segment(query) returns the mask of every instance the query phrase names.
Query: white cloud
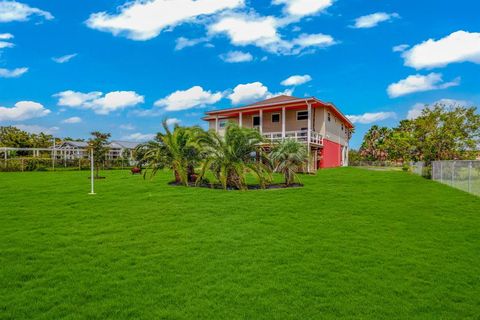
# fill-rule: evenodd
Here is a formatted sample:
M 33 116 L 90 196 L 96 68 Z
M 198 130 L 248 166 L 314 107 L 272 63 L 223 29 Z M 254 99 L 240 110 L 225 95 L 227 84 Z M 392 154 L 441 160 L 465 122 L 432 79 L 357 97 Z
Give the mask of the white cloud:
M 460 85 L 460 77 L 450 82 L 443 83 L 442 74 L 436 73 L 431 73 L 425 76 L 418 74 L 410 76 L 402 80 L 397 83 L 392 84 L 388 87 L 387 91 L 390 97 L 394 98 L 416 92 L 421 92 L 433 90 L 445 89 L 451 87 Z
M 4 34 L 0 34 L 0 40 L 8 40 L 14 38 L 14 36 L 10 33 L 2 33 Z
M 16 78 L 21 76 L 27 72 L 28 70 L 28 68 L 24 67 L 21 68 L 11 69 L 0 68 L 0 78 Z
M 43 117 L 49 114 L 52 111 L 45 109 L 43 105 L 39 103 L 31 101 L 20 101 L 15 104 L 14 107 L 0 107 L 0 121 L 21 121 L 36 118 Z
M 59 92 L 53 96 L 59 98 L 58 104 L 59 106 L 74 107 L 80 107 L 86 103 L 91 101 L 102 96 L 102 92 L 93 92 L 87 93 L 77 92 L 70 90 Z
M 315 14 L 323 11 L 329 7 L 333 4 L 333 0 L 273 0 L 272 3 L 275 4 L 285 4 L 285 13 L 295 16 L 305 16 Z
M 212 34 L 226 33 L 230 39 L 232 44 L 242 46 L 253 44 L 260 47 L 265 47 L 280 40 L 280 38 L 277 32 L 277 20 L 273 17 L 269 16 L 265 17 L 258 17 L 254 15 L 238 14 L 234 15 L 225 16 L 215 23 L 209 26 L 209 32 Z
M 408 44 L 402 44 L 400 45 L 394 46 L 392 49 L 393 52 L 403 52 L 410 47 Z
M 252 82 L 254 83 L 241 84 L 237 85 L 233 90 L 233 91 L 228 97 L 234 105 L 250 103 L 255 102 L 259 100 L 266 99 L 274 97 L 281 95 L 292 95 L 294 90 L 292 89 L 287 89 L 282 92 L 271 93 L 268 88 L 260 82 Z
M 132 40 L 149 40 L 159 35 L 163 30 L 173 28 L 178 25 L 187 22 L 195 22 L 196 18 L 215 14 L 228 9 L 232 9 L 240 7 L 244 5 L 244 0 L 224 0 L 220 1 L 216 0 L 177 0 L 173 1 L 169 0 L 153 0 L 149 1 L 139 0 L 135 0 L 126 3 L 118 8 L 118 14 L 109 14 L 105 12 L 93 13 L 86 22 L 90 28 L 111 33 L 115 35 L 123 35 Z
M 85 93 L 69 90 L 53 95 L 59 99 L 58 104 L 60 106 L 84 108 L 85 109 L 92 109 L 95 113 L 103 115 L 109 114 L 111 112 L 122 110 L 126 108 L 131 107 L 144 102 L 144 97 L 133 91 L 116 91 L 108 93 L 104 95 L 100 92 L 95 92 Z
M 472 33 L 464 31 L 457 31 L 439 40 L 430 39 L 420 44 L 416 45 L 402 55 L 405 60 L 405 65 L 418 69 L 442 67 L 452 63 L 469 62 L 480 64 L 480 33 Z
M 223 95 L 221 92 L 217 92 L 213 93 L 210 91 L 206 91 L 200 86 L 195 86 L 185 91 L 179 90 L 174 92 L 164 98 L 160 99 L 155 102 L 155 106 L 160 107 L 164 107 L 168 111 L 177 111 L 190 109 L 194 107 L 201 106 L 209 105 L 217 102 L 222 99 Z
M 231 51 L 225 54 L 221 55 L 220 54 L 220 58 L 226 62 L 231 63 L 249 62 L 253 60 L 253 56 L 249 53 L 248 52 L 236 51 Z
M 122 137 L 122 139 L 133 141 L 146 141 L 154 139 L 156 135 L 154 134 L 148 134 L 136 133 L 132 133 L 132 134 Z
M 308 82 L 312 80 L 311 76 L 307 74 L 305 75 L 295 75 L 290 77 L 286 79 L 281 82 L 281 85 L 286 86 L 294 86 L 303 84 Z
M 1 40 L 9 40 L 14 38 L 14 36 L 10 33 L 2 33 L 4 34 L 0 34 L 0 49 L 6 48 L 10 48 L 14 46 L 14 44 L 10 42 L 4 41 Z
M 254 82 L 252 83 L 244 84 L 240 84 L 235 87 L 233 91 L 228 97 L 234 105 L 251 102 L 257 100 L 265 98 L 269 93 L 267 87 L 260 82 Z
M 379 23 L 391 20 L 395 18 L 400 18 L 400 16 L 396 13 L 391 13 L 391 14 L 383 12 L 379 12 L 373 14 L 362 16 L 356 19 L 353 28 L 372 28 L 378 25 Z
M 196 46 L 198 44 L 203 43 L 209 41 L 209 37 L 205 37 L 189 39 L 185 37 L 180 37 L 176 39 L 176 43 L 175 50 L 178 51 L 188 47 Z
M 334 45 L 337 42 L 331 36 L 322 34 L 302 34 L 296 38 L 289 40 L 284 40 L 278 32 L 278 28 L 282 27 L 283 22 L 271 16 L 261 17 L 254 14 L 232 14 L 223 17 L 215 23 L 209 26 L 209 35 L 223 34 L 227 35 L 233 45 L 238 46 L 242 46 L 253 45 L 275 54 L 282 55 L 293 55 L 302 53 L 307 48 L 321 48 Z
M 167 125 L 170 126 L 176 124 L 178 124 L 182 121 L 176 118 L 168 118 L 166 121 Z
M 407 119 L 415 119 L 419 117 L 424 109 L 428 109 L 431 108 L 436 105 L 442 105 L 448 107 L 463 106 L 467 106 L 471 103 L 468 101 L 463 100 L 447 99 L 442 99 L 437 101 L 432 104 L 421 103 L 417 103 L 411 107 L 407 114 Z
M 69 118 L 68 118 L 62 121 L 62 123 L 71 124 L 81 123 L 82 121 L 83 120 L 79 117 L 71 117 Z
M 10 42 L 4 41 L 0 41 L 0 49 L 6 48 L 10 48 L 14 47 L 14 44 Z
M 361 115 L 347 115 L 347 118 L 353 123 L 368 124 L 388 119 L 394 118 L 396 117 L 396 113 L 392 112 L 380 112 L 376 113 L 365 113 Z
M 47 20 L 51 20 L 54 18 L 52 14 L 46 11 L 36 8 L 30 7 L 29 5 L 14 1 L 0 1 L 0 22 L 25 21 L 29 19 L 31 15 L 35 15 L 43 17 Z
M 77 56 L 77 53 L 73 53 L 75 54 L 70 54 L 58 57 L 53 57 L 52 60 L 57 63 L 62 64 L 68 62 L 72 59 Z
M 41 133 L 48 134 L 55 134 L 58 130 L 59 132 L 60 128 L 55 126 L 53 127 L 45 127 L 37 125 L 28 125 L 20 124 L 14 126 L 18 128 L 19 129 L 30 133 L 37 134 Z

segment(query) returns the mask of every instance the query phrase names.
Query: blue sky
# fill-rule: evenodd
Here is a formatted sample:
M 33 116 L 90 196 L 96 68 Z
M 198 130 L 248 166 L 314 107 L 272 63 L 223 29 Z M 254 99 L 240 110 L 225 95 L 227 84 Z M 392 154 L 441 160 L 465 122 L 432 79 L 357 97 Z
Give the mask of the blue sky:
M 291 93 L 297 97 L 312 96 L 334 103 L 356 123 L 356 132 L 352 140 L 352 147 L 358 147 L 365 131 L 373 124 L 392 126 L 408 116 L 413 117 L 423 105 L 438 101 L 475 105 L 480 103 L 480 3 L 472 0 L 445 1 L 431 0 L 277 0 L 259 1 L 237 0 L 173 0 L 131 1 L 120 0 L 62 1 L 0 1 L 0 125 L 15 125 L 30 131 L 46 130 L 55 135 L 86 138 L 91 130 L 111 132 L 114 139 L 143 140 L 160 130 L 160 123 L 164 119 L 184 125 L 202 124 L 201 117 L 205 110 L 235 106 L 281 93 Z

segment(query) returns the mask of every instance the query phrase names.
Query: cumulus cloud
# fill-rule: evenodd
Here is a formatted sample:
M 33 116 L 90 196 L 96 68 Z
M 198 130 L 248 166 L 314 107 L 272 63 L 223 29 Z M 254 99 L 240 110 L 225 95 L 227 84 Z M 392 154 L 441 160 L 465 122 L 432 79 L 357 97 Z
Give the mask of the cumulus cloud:
M 136 132 L 138 133 L 133 133 L 129 135 L 124 136 L 121 138 L 125 140 L 136 141 L 141 141 L 141 142 L 150 140 L 154 139 L 156 135 L 154 134 L 144 134 L 140 133 Z
M 43 117 L 49 114 L 51 111 L 47 109 L 41 104 L 36 102 L 30 101 L 21 101 L 16 103 L 13 107 L 0 107 L 0 121 L 21 121 L 36 118 Z
M 30 16 L 35 15 L 39 16 L 47 20 L 51 20 L 54 18 L 52 14 L 46 11 L 37 8 L 31 7 L 29 5 L 15 1 L 0 1 L 0 22 L 25 21 L 29 20 Z
M 24 67 L 20 68 L 10 69 L 0 68 L 0 78 L 16 78 L 21 76 L 24 74 L 28 71 L 28 68 Z
M 167 125 L 170 126 L 175 124 L 179 124 L 181 121 L 180 119 L 174 118 L 168 118 L 166 121 Z
M 118 8 L 116 14 L 110 14 L 106 12 L 93 13 L 86 22 L 88 27 L 117 35 L 121 35 L 133 40 L 148 40 L 158 36 L 164 30 L 173 28 L 178 25 L 187 22 L 196 22 L 198 17 L 212 15 L 226 10 L 240 7 L 244 5 L 244 0 L 224 0 L 220 1 L 214 0 L 153 0 L 149 1 L 139 0 L 135 0 L 126 3 Z
M 305 75 L 294 75 L 286 79 L 281 82 L 281 85 L 286 86 L 295 86 L 303 84 L 308 82 L 312 80 L 311 76 L 307 74 Z
M 464 100 L 446 99 L 441 99 L 431 104 L 423 103 L 417 103 L 411 107 L 407 114 L 407 119 L 415 119 L 421 116 L 422 112 L 424 109 L 428 109 L 436 105 L 442 105 L 446 107 L 465 106 L 469 106 L 470 102 Z
M 220 55 L 220 58 L 224 61 L 229 63 L 233 63 L 248 62 L 253 60 L 253 56 L 249 53 L 248 52 L 236 51 L 230 51 L 230 52 Z
M 390 97 L 394 98 L 406 95 L 412 93 L 417 92 L 421 92 L 433 90 L 445 89 L 451 87 L 460 85 L 460 77 L 450 82 L 444 82 L 442 78 L 442 74 L 436 73 L 431 73 L 427 75 L 419 75 L 421 74 L 412 75 L 396 83 L 391 84 L 388 88 L 387 91 Z
M 451 63 L 470 62 L 480 64 L 480 33 L 472 33 L 464 31 L 458 31 L 438 40 L 430 39 L 420 44 L 416 45 L 402 55 L 405 61 L 405 65 L 418 69 L 444 67 Z
M 381 121 L 384 120 L 394 118 L 396 117 L 396 113 L 392 112 L 379 112 L 377 113 L 366 113 L 359 115 L 347 115 L 346 117 L 353 123 L 368 124 Z
M 222 99 L 223 95 L 221 92 L 216 92 L 206 91 L 200 86 L 195 86 L 185 91 L 179 90 L 174 92 L 164 98 L 160 99 L 155 102 L 155 106 L 164 108 L 168 111 L 178 111 L 190 109 L 194 107 L 200 107 L 216 103 Z
M 228 97 L 234 105 L 243 104 L 248 103 L 281 95 L 289 95 L 293 94 L 293 89 L 287 89 L 283 92 L 271 93 L 268 88 L 260 82 L 252 82 L 254 83 L 241 84 L 237 85 L 233 90 L 233 91 Z
M 254 83 L 240 84 L 235 87 L 233 91 L 228 97 L 234 105 L 251 102 L 257 100 L 265 98 L 268 94 L 268 88 L 260 82 L 252 82 Z
M 272 3 L 275 4 L 281 5 L 281 4 L 285 5 L 284 12 L 290 15 L 295 16 L 300 16 L 298 17 L 316 14 L 322 12 L 333 4 L 333 0 L 273 0 Z
M 242 46 L 253 45 L 275 54 L 282 55 L 295 55 L 301 53 L 308 48 L 312 49 L 328 47 L 337 43 L 331 36 L 319 33 L 317 34 L 302 34 L 296 38 L 289 40 L 283 40 L 277 29 L 282 26 L 282 22 L 271 16 L 260 16 L 253 14 L 231 14 L 223 17 L 209 26 L 209 35 L 223 34 L 227 36 L 232 44 L 236 46 Z
M 356 28 L 371 28 L 376 27 L 379 23 L 389 21 L 396 18 L 400 18 L 400 16 L 396 13 L 392 13 L 378 12 L 368 15 L 362 16 L 356 19 L 354 25 L 351 27 Z
M 123 110 L 123 109 L 137 105 L 144 102 L 144 97 L 133 91 L 116 91 L 105 94 L 98 92 L 85 93 L 68 90 L 53 95 L 59 99 L 58 104 L 59 106 L 74 107 L 93 110 L 96 114 L 105 115 L 115 111 Z
M 62 123 L 71 124 L 81 123 L 82 121 L 83 120 L 79 117 L 71 117 L 69 118 L 68 118 L 62 121 Z
M 52 60 L 57 63 L 61 64 L 69 62 L 72 59 L 77 56 L 77 53 L 73 53 L 75 54 L 70 54 L 58 57 L 53 57 Z

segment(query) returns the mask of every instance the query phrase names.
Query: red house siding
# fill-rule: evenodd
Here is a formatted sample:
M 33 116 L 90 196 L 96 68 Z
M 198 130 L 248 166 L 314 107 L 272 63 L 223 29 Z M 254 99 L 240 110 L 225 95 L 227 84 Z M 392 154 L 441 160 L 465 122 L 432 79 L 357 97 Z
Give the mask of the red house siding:
M 319 166 L 322 168 L 329 168 L 341 166 L 341 145 L 339 144 L 326 139 L 323 140 L 322 159 Z

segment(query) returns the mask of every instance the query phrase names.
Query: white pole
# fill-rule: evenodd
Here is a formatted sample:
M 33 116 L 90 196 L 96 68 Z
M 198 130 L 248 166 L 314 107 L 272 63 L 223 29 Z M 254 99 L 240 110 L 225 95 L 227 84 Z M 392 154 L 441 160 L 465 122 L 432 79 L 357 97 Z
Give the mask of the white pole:
M 469 161 L 468 174 L 468 192 L 472 193 L 471 192 L 471 173 L 472 165 L 472 161 Z
M 286 112 L 285 107 L 282 107 L 282 141 L 285 140 L 286 132 Z
M 239 127 L 242 128 L 243 126 L 243 113 L 241 112 L 239 112 Z
M 93 151 L 93 147 L 91 150 L 91 156 L 90 154 L 91 160 L 91 192 L 88 194 L 92 195 L 95 195 L 94 188 L 94 164 Z
M 260 126 L 260 131 L 259 129 L 260 134 L 263 134 L 263 110 L 261 109 L 259 110 Z
M 56 155 L 55 146 L 55 138 L 53 138 L 53 143 L 52 158 L 52 169 L 55 170 L 55 159 Z

